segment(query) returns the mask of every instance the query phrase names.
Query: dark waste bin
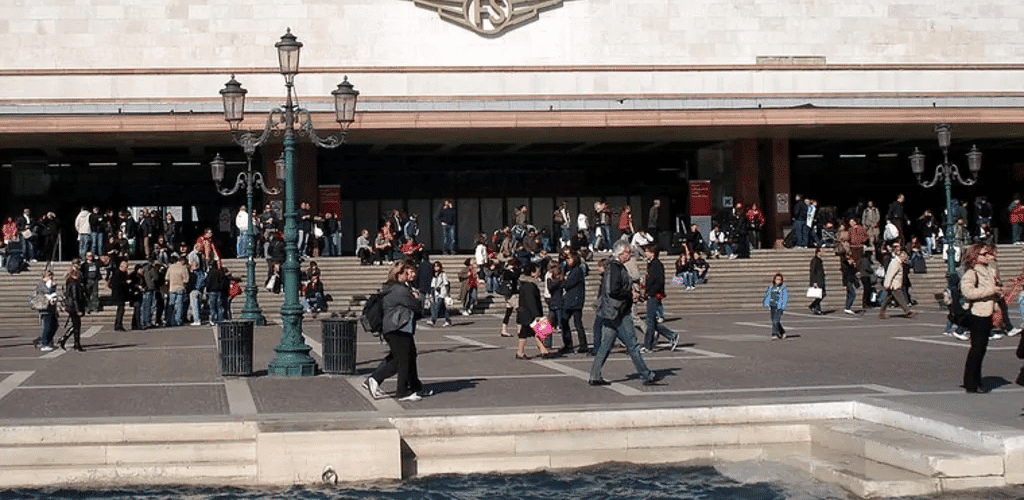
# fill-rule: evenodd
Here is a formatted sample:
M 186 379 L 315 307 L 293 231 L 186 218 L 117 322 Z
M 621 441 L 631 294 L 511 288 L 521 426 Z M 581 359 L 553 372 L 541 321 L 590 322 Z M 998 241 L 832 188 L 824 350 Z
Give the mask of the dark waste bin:
M 344 374 L 348 375 L 355 374 L 356 366 L 356 353 L 357 319 L 322 320 L 322 344 L 323 366 L 324 372 L 330 374 Z
M 220 357 L 221 375 L 228 376 L 247 376 L 253 373 L 253 345 L 254 325 L 253 321 L 226 321 L 218 324 L 218 338 Z

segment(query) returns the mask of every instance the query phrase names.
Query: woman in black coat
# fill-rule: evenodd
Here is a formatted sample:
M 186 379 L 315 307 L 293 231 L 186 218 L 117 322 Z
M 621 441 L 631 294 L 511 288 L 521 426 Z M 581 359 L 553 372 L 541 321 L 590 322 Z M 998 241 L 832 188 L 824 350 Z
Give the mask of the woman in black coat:
M 821 289 L 822 293 L 822 298 L 815 298 L 809 306 L 809 308 L 815 315 L 822 315 L 821 302 L 825 295 L 825 273 L 821 257 L 822 247 L 816 247 L 814 254 L 810 262 L 809 287 L 817 287 Z
M 517 322 L 521 327 L 518 335 L 516 359 L 531 359 L 525 353 L 526 338 L 534 337 L 542 357 L 550 357 L 550 353 L 541 340 L 536 335 L 530 324 L 544 316 L 544 312 L 539 285 L 540 270 L 533 262 L 528 262 L 523 267 L 523 272 L 519 280 L 519 307 L 517 317 Z
M 558 353 L 565 354 L 572 352 L 573 345 L 569 323 L 572 318 L 577 332 L 579 344 L 578 353 L 584 353 L 588 352 L 586 332 L 582 320 L 582 311 L 585 300 L 585 271 L 578 253 L 571 251 L 566 261 L 567 266 L 565 279 L 563 287 L 564 291 L 562 305 L 563 309 L 561 323 L 563 347 Z
M 73 349 L 80 352 L 86 351 L 81 344 L 81 318 L 85 313 L 88 301 L 88 297 L 80 276 L 80 271 L 78 266 L 72 265 L 69 271 L 64 290 L 65 298 L 64 305 L 69 317 L 71 324 L 71 329 L 62 336 L 59 341 L 59 345 L 62 350 L 66 350 L 65 344 L 68 338 L 73 336 L 74 341 Z

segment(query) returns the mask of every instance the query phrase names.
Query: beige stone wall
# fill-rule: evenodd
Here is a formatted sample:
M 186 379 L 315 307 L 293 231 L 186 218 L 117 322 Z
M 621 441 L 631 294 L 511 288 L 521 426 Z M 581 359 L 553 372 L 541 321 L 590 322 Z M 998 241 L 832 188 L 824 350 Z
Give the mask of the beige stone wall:
M 87 99 L 140 99 L 214 96 L 228 73 L 273 67 L 277 62 L 273 45 L 289 26 L 304 44 L 302 67 L 333 69 L 302 81 L 304 92 L 322 96 L 336 85 L 344 68 L 385 68 L 381 75 L 367 74 L 358 86 L 370 95 L 397 96 L 534 94 L 675 93 L 951 92 L 982 92 L 1015 89 L 1018 75 L 998 76 L 975 71 L 937 77 L 935 72 L 852 71 L 761 72 L 752 67 L 760 56 L 822 56 L 828 65 L 895 64 L 1024 64 L 1024 3 L 1014 0 L 923 2 L 919 0 L 849 0 L 837 3 L 812 0 L 568 0 L 561 6 L 542 13 L 539 20 L 490 39 L 440 19 L 436 12 L 415 6 L 410 0 L 21 0 L 0 2 L 0 79 L 6 99 L 54 99 L 69 95 Z M 750 65 L 746 69 L 704 73 L 590 71 L 549 72 L 552 67 Z M 467 66 L 541 67 L 539 72 L 455 75 L 410 73 L 407 67 L 440 66 L 450 73 Z M 279 80 L 266 75 L 243 81 L 256 95 L 278 93 Z M 103 75 L 108 70 L 161 72 L 165 68 L 186 74 L 145 76 Z M 47 71 L 94 70 L 98 73 L 55 81 Z M 36 79 L 17 74 L 21 70 L 45 72 Z

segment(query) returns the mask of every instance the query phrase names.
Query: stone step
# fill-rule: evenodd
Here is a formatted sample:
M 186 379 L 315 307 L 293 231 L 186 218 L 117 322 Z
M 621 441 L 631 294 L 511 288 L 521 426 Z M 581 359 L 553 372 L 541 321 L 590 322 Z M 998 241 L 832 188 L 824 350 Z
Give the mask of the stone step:
M 859 420 L 819 422 L 811 426 L 811 437 L 814 443 L 931 477 L 953 478 L 1004 475 L 1003 457 L 996 453 L 932 438 L 920 434 Z
M 0 467 L 32 467 L 59 464 L 66 466 L 107 466 L 129 463 L 134 464 L 145 463 L 153 465 L 160 464 L 197 464 L 201 463 L 238 464 L 254 463 L 256 456 L 256 440 L 222 441 L 179 443 L 158 442 L 154 443 L 129 443 L 36 445 L 6 446 L 0 447 Z
M 498 434 L 472 434 L 448 436 L 406 436 L 404 440 L 410 450 L 417 458 L 478 455 L 512 456 L 542 452 L 580 452 L 589 450 L 667 448 L 680 448 L 719 445 L 733 445 L 802 442 L 810 439 L 808 422 L 784 422 L 775 424 L 722 425 L 655 427 L 647 427 L 617 430 L 575 430 Z
M 942 479 L 929 477 L 913 472 L 826 447 L 812 444 L 806 453 L 796 453 L 786 457 L 782 461 L 786 464 L 807 472 L 816 479 L 838 485 L 861 498 L 895 497 L 917 495 L 933 495 L 942 492 Z
M 612 449 L 524 453 L 512 456 L 504 455 L 454 455 L 421 457 L 406 457 L 405 463 L 409 472 L 419 476 L 443 474 L 461 474 L 514 473 L 540 470 L 563 469 L 586 467 L 611 462 L 621 462 L 637 464 L 677 464 L 681 463 L 709 466 L 723 462 L 760 461 L 798 453 L 798 448 L 806 448 L 808 444 L 776 443 L 761 444 L 647 448 L 639 449 Z
M 86 486 L 94 486 L 98 484 L 165 485 L 169 484 L 188 485 L 202 485 L 247 486 L 256 483 L 258 475 L 257 466 L 255 461 L 244 463 L 240 462 L 226 463 L 141 463 L 102 465 L 89 464 L 78 466 L 65 465 L 10 467 L 0 468 L 0 485 L 23 487 L 41 487 L 48 488 L 57 485 L 65 486 L 79 484 Z

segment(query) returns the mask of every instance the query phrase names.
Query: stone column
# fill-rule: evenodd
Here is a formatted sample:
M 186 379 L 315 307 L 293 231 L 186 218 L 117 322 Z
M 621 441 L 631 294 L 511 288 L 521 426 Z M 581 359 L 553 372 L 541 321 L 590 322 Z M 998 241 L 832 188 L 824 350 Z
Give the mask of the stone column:
M 754 139 L 739 139 L 733 142 L 733 155 L 732 160 L 735 176 L 734 203 L 742 203 L 745 208 L 754 202 L 759 202 L 759 185 L 758 152 L 758 141 Z
M 783 228 L 792 220 L 791 207 L 793 202 L 790 187 L 790 163 L 789 138 L 772 139 L 771 146 L 771 190 L 769 198 L 763 208 L 766 218 L 766 233 L 770 242 L 774 242 L 775 248 L 781 248 L 784 237 Z

